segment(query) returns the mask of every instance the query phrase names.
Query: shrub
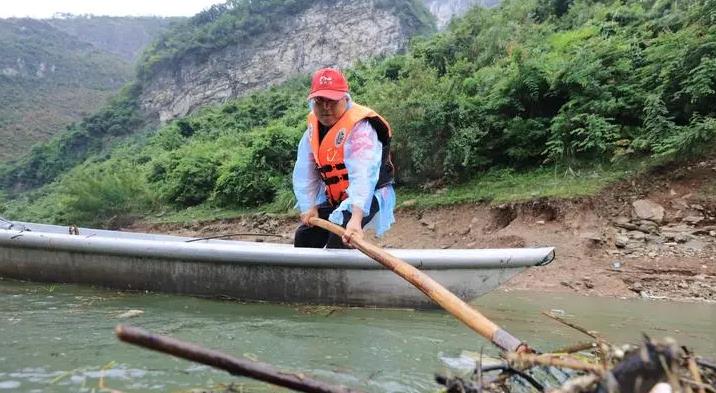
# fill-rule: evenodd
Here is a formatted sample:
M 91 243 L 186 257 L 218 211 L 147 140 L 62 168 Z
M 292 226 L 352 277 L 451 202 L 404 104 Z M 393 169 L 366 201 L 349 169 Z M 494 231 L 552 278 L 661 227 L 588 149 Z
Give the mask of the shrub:
M 53 217 L 53 221 L 70 224 L 106 227 L 109 221 L 120 221 L 124 218 L 149 211 L 156 205 L 156 196 L 141 174 L 141 169 L 130 163 L 117 160 L 110 160 L 96 166 L 81 166 L 72 171 L 58 183 L 56 197 L 57 214 Z
M 273 201 L 279 190 L 289 188 L 290 176 L 295 160 L 295 151 L 302 133 L 301 128 L 287 129 L 277 123 L 263 130 L 254 132 L 248 144 L 233 155 L 228 162 L 221 167 L 214 191 L 214 199 L 220 206 L 233 207 L 257 206 Z
M 189 155 L 181 157 L 174 155 L 176 159 L 155 168 L 152 178 L 154 180 L 161 180 L 160 193 L 162 199 L 167 203 L 184 207 L 194 206 L 200 204 L 209 198 L 218 176 L 218 162 L 210 156 L 189 151 Z M 157 168 L 163 168 L 161 174 L 157 172 Z

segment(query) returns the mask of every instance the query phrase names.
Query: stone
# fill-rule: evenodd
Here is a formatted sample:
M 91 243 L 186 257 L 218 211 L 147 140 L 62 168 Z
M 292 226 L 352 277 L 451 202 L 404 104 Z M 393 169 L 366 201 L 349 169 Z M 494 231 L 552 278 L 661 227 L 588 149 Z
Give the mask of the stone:
M 683 199 L 679 198 L 680 199 L 675 199 L 671 201 L 671 205 L 673 209 L 680 210 L 685 210 L 689 209 L 689 205 L 688 202 Z
M 649 226 L 645 225 L 641 225 L 635 229 L 637 230 L 647 234 L 658 233 L 658 227 Z
M 617 222 L 617 223 L 613 224 L 617 227 L 622 228 L 628 230 L 638 230 L 639 228 L 639 226 L 635 224 L 630 222 L 626 222 L 622 223 Z
M 428 229 L 432 231 L 434 231 L 436 226 L 435 223 L 428 221 L 424 218 L 419 221 L 421 225 L 425 226 Z
M 622 216 L 618 216 L 613 221 L 615 225 L 626 224 L 630 222 L 630 220 L 628 217 Z
M 409 207 L 413 206 L 418 202 L 414 199 L 404 201 L 401 205 L 403 207 Z
M 625 248 L 629 241 L 629 239 L 627 236 L 621 235 L 617 235 L 615 239 L 615 246 L 619 248 Z
M 682 222 L 686 222 L 692 224 L 697 224 L 705 219 L 705 217 L 701 215 L 691 215 L 684 217 L 682 220 Z
M 705 242 L 700 240 L 695 239 L 691 239 L 684 244 L 684 246 L 694 251 L 701 251 L 705 250 L 708 245 L 709 244 Z
M 648 233 L 658 233 L 659 231 L 659 226 L 656 222 L 649 220 L 642 220 L 638 222 L 638 227 L 637 229 L 643 232 Z
M 656 235 L 650 234 L 649 233 L 646 237 L 646 240 L 648 243 L 655 244 L 659 245 L 664 243 L 664 240 L 660 237 Z
M 687 242 L 690 238 L 690 237 L 688 234 L 684 233 L 676 233 L 674 236 L 674 241 L 676 241 L 678 243 L 683 243 Z
M 646 234 L 644 232 L 638 231 L 629 231 L 627 234 L 628 237 L 635 240 L 643 240 L 646 238 Z
M 634 209 L 634 213 L 637 218 L 644 220 L 650 220 L 659 223 L 663 221 L 665 211 L 663 207 L 655 202 L 647 199 L 641 199 L 633 202 L 632 205 Z
M 604 240 L 600 234 L 592 232 L 582 233 L 581 237 L 586 240 L 590 241 L 594 243 L 602 243 L 605 241 Z

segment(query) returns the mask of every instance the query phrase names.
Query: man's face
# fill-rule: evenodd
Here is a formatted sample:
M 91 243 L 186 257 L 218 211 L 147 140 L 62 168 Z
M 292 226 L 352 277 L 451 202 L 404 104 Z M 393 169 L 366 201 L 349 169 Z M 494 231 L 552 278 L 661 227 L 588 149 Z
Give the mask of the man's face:
M 346 110 L 347 102 L 347 98 L 343 98 L 337 101 L 322 97 L 314 97 L 314 102 L 313 111 L 321 124 L 327 127 L 333 126 L 340 118 Z

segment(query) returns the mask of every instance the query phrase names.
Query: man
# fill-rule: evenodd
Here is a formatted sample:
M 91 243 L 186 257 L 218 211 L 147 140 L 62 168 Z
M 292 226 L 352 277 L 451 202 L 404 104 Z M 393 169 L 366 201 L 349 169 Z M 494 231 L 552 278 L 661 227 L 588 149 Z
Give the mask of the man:
M 307 129 L 299 143 L 297 159 L 293 174 L 293 187 L 301 214 L 301 224 L 295 234 L 294 247 L 333 248 L 344 248 L 354 239 L 364 237 L 363 229 L 367 225 L 374 227 L 378 236 L 382 235 L 394 222 L 395 193 L 393 187 L 394 168 L 390 160 L 389 147 L 392 132 L 388 123 L 371 109 L 352 102 L 347 81 L 339 70 L 331 68 L 323 68 L 314 73 L 308 98 L 311 109 L 307 121 Z M 327 219 L 346 228 L 345 235 L 341 238 L 321 228 L 311 226 L 309 220 L 313 217 Z

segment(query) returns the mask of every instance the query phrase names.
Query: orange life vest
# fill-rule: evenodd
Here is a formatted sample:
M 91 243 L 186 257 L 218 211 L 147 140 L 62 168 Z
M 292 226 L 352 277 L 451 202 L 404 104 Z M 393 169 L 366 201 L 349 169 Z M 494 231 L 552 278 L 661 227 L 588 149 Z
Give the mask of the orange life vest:
M 389 147 L 392 131 L 387 121 L 370 108 L 353 103 L 350 108 L 344 113 L 337 123 L 332 126 L 321 141 L 319 135 L 319 121 L 312 111 L 308 116 L 308 133 L 312 151 L 321 177 L 326 185 L 326 192 L 328 200 L 332 205 L 336 205 L 347 197 L 346 192 L 349 184 L 348 173 L 344 160 L 344 146 L 355 125 L 362 120 L 367 119 L 376 131 L 382 144 L 382 160 L 379 178 L 375 189 L 381 188 L 393 182 L 394 167 L 390 159 Z

